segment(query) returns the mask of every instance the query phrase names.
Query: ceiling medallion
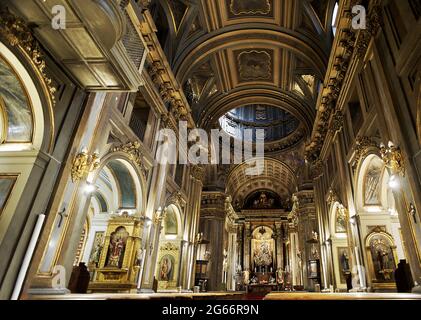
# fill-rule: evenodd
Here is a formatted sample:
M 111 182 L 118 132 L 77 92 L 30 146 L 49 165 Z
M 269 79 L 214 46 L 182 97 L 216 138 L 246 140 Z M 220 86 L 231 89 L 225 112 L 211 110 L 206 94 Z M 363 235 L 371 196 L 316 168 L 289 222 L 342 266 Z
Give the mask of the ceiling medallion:
M 230 0 L 230 10 L 232 14 L 236 16 L 243 15 L 255 15 L 259 14 L 264 15 L 268 15 L 271 10 L 271 2 L 268 0 Z
M 262 51 L 253 50 L 249 51 L 244 51 L 238 54 L 238 65 L 239 75 L 242 80 L 270 80 L 272 76 L 272 60 L 271 55 L 266 51 Z

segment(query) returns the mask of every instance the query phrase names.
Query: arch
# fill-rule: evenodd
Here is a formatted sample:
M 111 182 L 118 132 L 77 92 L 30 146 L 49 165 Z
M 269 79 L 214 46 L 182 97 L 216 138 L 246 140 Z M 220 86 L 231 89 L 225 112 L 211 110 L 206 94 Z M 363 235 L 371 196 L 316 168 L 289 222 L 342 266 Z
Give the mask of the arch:
M 251 101 L 255 104 L 264 104 L 281 108 L 289 112 L 303 123 L 307 134 L 311 132 L 315 114 L 314 108 L 293 94 L 289 92 L 280 91 L 279 88 L 264 86 L 243 87 L 235 89 L 224 95 L 217 95 L 210 99 L 199 116 L 198 123 L 200 127 L 206 128 L 214 126 L 222 115 L 233 109 L 249 104 Z
M 384 196 L 385 189 L 387 192 L 387 180 L 385 181 L 388 177 L 387 171 L 380 156 L 377 152 L 370 152 L 362 159 L 361 159 L 356 171 L 355 177 L 356 193 L 356 199 L 357 210 L 364 210 L 370 212 L 377 212 L 384 208 L 385 194 Z
M 0 79 L 2 83 L 2 88 L 0 91 L 2 115 L 0 120 L 8 122 L 2 124 L 3 134 L 0 133 L 0 151 L 42 150 L 47 151 L 51 151 L 53 141 L 54 127 L 52 107 L 52 97 L 46 94 L 39 86 L 46 86 L 43 78 L 39 76 L 39 72 L 33 65 L 32 61 L 28 61 L 20 56 L 18 56 L 2 43 L 0 41 L 0 66 L 1 70 Z
M 254 177 L 247 175 L 246 169 L 250 168 L 249 165 L 246 161 L 234 167 L 229 173 L 227 177 L 226 193 L 231 195 L 234 203 L 240 203 L 240 207 L 246 196 L 256 190 L 263 189 L 271 190 L 281 196 L 287 197 L 296 191 L 297 182 L 296 177 L 292 170 L 288 165 L 278 159 L 268 158 L 263 159 L 263 171 L 261 175 Z
M 181 211 L 179 207 L 175 204 L 170 204 L 164 209 L 163 230 L 164 240 L 172 240 L 181 239 L 183 235 L 182 220 Z
M 330 234 L 333 239 L 342 239 L 347 238 L 347 231 L 348 215 L 346 209 L 340 202 L 336 201 L 331 204 L 329 218 L 330 216 Z
M 286 49 L 297 55 L 314 68 L 319 78 L 322 78 L 323 73 L 326 68 L 327 60 L 325 53 L 319 48 L 315 42 L 300 33 L 283 30 L 265 24 L 263 29 L 258 28 L 256 23 L 254 27 L 239 25 L 235 28 L 231 27 L 222 28 L 193 40 L 176 58 L 174 68 L 177 79 L 182 83 L 186 82 L 186 77 L 195 66 L 200 64 L 207 59 L 209 55 L 224 49 L 237 47 L 240 48 L 249 46 L 252 43 L 257 46 L 270 47 L 278 47 Z
M 117 188 L 119 196 L 118 201 L 118 209 L 135 213 L 144 216 L 146 209 L 146 204 L 147 196 L 146 198 L 147 187 L 146 178 L 139 165 L 133 162 L 127 154 L 121 151 L 117 151 L 108 154 L 102 158 L 99 166 L 88 178 L 88 182 L 90 182 L 97 185 L 101 175 L 101 171 L 105 171 L 109 177 L 113 177 L 111 183 L 111 187 Z M 126 190 L 126 186 L 122 187 L 122 184 L 126 182 L 124 180 L 120 175 L 120 178 L 116 177 L 116 170 L 123 170 L 124 176 L 130 179 L 133 183 L 134 189 L 131 194 L 134 198 L 134 207 L 124 207 L 120 192 Z M 110 168 L 110 164 L 114 164 L 114 173 L 112 168 Z
M 398 261 L 395 242 L 392 235 L 376 227 L 371 233 L 369 233 L 365 239 L 365 243 L 367 254 L 367 258 L 371 277 L 370 278 L 371 282 L 391 282 L 394 286 L 394 274 Z

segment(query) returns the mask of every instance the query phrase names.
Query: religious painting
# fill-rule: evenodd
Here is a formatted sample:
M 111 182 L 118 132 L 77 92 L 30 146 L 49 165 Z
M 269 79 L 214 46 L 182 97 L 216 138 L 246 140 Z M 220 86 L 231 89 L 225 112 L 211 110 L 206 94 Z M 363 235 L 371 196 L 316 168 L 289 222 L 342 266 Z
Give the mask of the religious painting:
M 89 261 L 89 265 L 95 265 L 95 268 L 99 266 L 100 257 L 102 252 L 104 239 L 104 234 L 106 234 L 102 231 L 97 231 L 96 233 L 95 231 L 94 239 L 90 255 Z
M 110 236 L 110 242 L 108 250 L 107 257 L 105 265 L 107 267 L 112 267 L 121 268 L 123 263 L 124 255 L 127 241 L 129 234 L 124 227 L 118 227 Z
M 337 208 L 336 215 L 335 233 L 346 233 L 347 231 L 347 217 L 346 210 L 343 208 Z
M 176 214 L 172 208 L 168 208 L 166 213 L 164 221 L 164 226 L 165 234 L 168 235 L 177 235 L 178 233 L 178 227 L 177 218 Z
M 2 212 L 6 205 L 11 193 L 15 183 L 17 179 L 17 175 L 0 175 L 0 214 L 1 216 Z
M 382 233 L 377 233 L 375 232 L 368 237 L 369 241 L 368 246 L 374 273 L 373 276 L 373 280 L 380 282 L 394 282 L 394 272 L 396 268 L 396 263 L 393 250 L 393 244 L 389 238 L 389 237 Z
M 282 208 L 282 202 L 279 196 L 275 193 L 271 191 L 267 190 L 262 190 L 255 192 L 247 197 L 245 201 L 244 209 L 269 209 Z
M 273 61 L 272 57 L 273 51 L 268 52 L 267 50 L 251 50 L 249 51 L 243 51 L 237 54 L 238 66 L 239 75 L 240 81 L 267 80 L 272 81 L 272 65 Z
M 2 108 L 2 117 L 7 119 L 7 128 L 3 128 L 6 132 L 5 142 L 23 143 L 32 141 L 33 127 L 33 118 L 32 111 L 28 96 L 21 81 L 12 68 L 0 54 L 0 83 L 2 84 L 0 87 L 0 97 Z
M 347 247 L 339 247 L 337 248 L 338 256 L 338 264 L 339 268 L 340 282 L 344 284 L 346 283 L 346 281 L 345 274 L 350 272 L 351 271 L 349 258 L 350 258 L 349 248 Z
M 229 0 L 229 7 L 230 15 L 236 16 L 245 15 L 267 15 L 271 13 L 272 9 L 271 0 Z
M 364 183 L 364 197 L 365 205 L 381 205 L 380 199 L 381 185 L 380 180 L 381 182 L 381 175 L 383 166 L 383 162 L 380 159 L 376 158 L 370 162 L 365 178 Z
M 165 254 L 161 259 L 159 265 L 159 269 L 158 280 L 161 281 L 173 281 L 174 275 L 175 260 L 173 256 L 169 254 Z
M 132 176 L 127 167 L 122 162 L 117 160 L 113 160 L 108 163 L 108 167 L 110 168 L 112 173 L 118 184 L 119 191 L 120 209 L 132 209 L 136 208 L 136 187 Z
M 272 243 L 271 241 L 263 240 L 254 240 L 253 260 L 256 267 L 269 267 L 273 262 L 273 257 L 272 253 L 273 253 Z

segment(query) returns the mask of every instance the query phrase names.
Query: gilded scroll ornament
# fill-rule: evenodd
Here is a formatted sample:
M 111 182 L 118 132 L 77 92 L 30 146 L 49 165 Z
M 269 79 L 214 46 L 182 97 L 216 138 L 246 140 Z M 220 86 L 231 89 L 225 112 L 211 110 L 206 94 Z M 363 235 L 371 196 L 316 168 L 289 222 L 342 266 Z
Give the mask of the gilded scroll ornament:
M 71 173 L 72 182 L 76 182 L 86 178 L 89 173 L 95 170 L 99 167 L 99 163 L 100 163 L 98 154 L 94 154 L 90 155 L 85 152 L 81 152 L 73 159 Z
M 39 44 L 32 34 L 32 32 L 24 20 L 13 15 L 13 14 L 6 10 L 0 12 L 0 35 L 6 39 L 11 46 L 20 48 L 29 58 L 43 79 L 47 88 L 53 105 L 55 105 L 55 95 L 56 89 L 52 84 L 52 80 L 46 74 L 45 70 L 46 64 Z

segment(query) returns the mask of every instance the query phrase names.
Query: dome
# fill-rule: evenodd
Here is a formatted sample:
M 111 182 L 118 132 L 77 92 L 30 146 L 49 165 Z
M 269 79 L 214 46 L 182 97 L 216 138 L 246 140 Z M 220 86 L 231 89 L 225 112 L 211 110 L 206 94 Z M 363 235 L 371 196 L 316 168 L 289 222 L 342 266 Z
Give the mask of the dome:
M 222 129 L 231 136 L 238 139 L 244 139 L 244 129 L 252 129 L 254 142 L 256 139 L 256 130 L 261 129 L 265 130 L 265 142 L 271 142 L 280 140 L 292 134 L 299 128 L 300 122 L 297 118 L 290 113 L 278 107 L 268 105 L 254 104 L 235 108 L 228 112 L 219 119 L 219 122 Z

